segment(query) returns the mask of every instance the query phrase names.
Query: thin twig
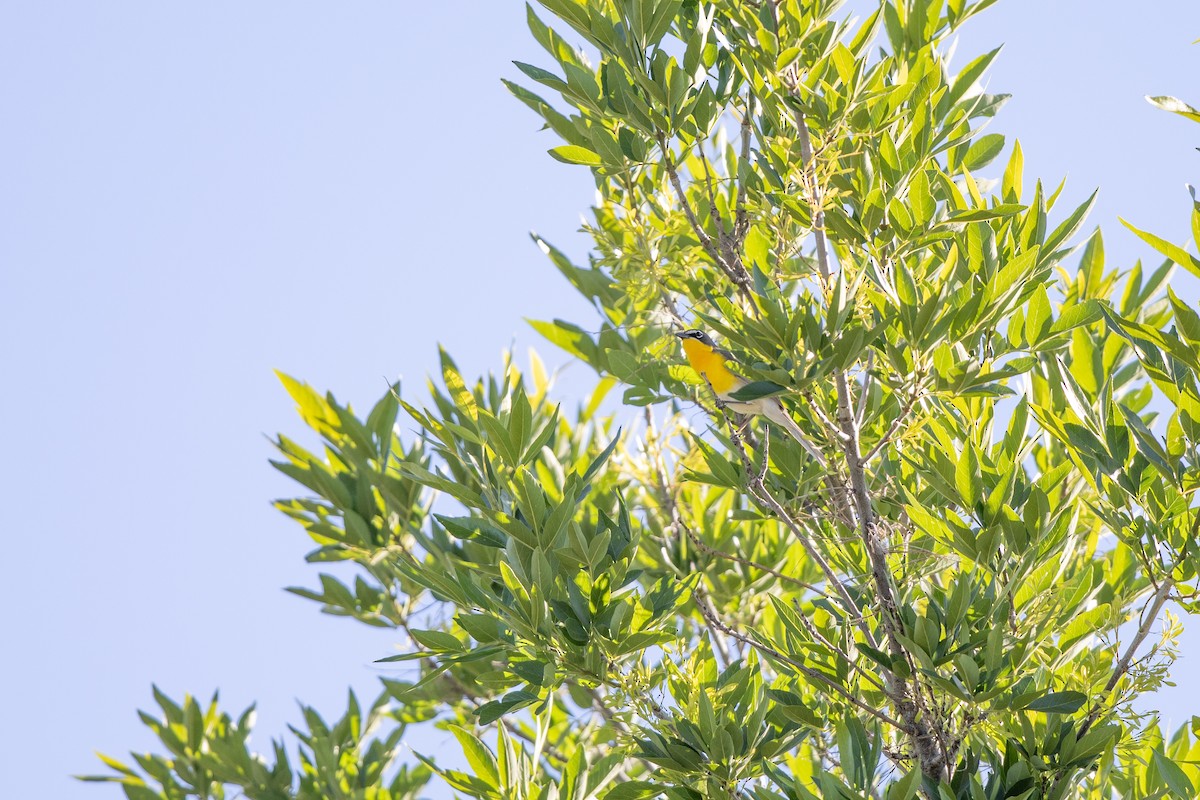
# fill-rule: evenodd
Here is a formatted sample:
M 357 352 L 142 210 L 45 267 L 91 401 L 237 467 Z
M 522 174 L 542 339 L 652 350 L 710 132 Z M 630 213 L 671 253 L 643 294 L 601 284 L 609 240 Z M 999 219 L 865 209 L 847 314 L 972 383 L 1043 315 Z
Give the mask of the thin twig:
M 678 175 L 677 168 L 673 161 L 664 135 L 660 132 L 657 137 L 663 156 L 663 162 L 671 184 L 678 198 L 689 223 L 707 254 L 745 296 L 752 297 L 749 276 L 741 265 L 731 265 L 723 255 L 719 246 L 703 228 L 689 202 Z
M 1149 634 L 1152 626 L 1162 608 L 1169 598 L 1171 590 L 1175 587 L 1176 582 L 1173 575 L 1174 565 L 1171 565 L 1167 574 L 1159 585 L 1151 600 L 1143 610 L 1138 631 L 1115 666 L 1113 674 L 1103 690 L 1106 695 L 1115 689 L 1121 678 L 1130 669 L 1137 649 Z M 1193 516 L 1189 539 L 1194 540 L 1200 532 L 1200 509 Z M 1183 554 L 1181 547 L 1174 559 L 1177 565 Z
M 799 607 L 798 603 L 793 599 L 793 608 L 796 612 L 798 618 L 808 633 L 815 641 L 841 656 L 851 668 L 855 669 L 866 681 L 874 686 L 879 690 L 886 693 L 886 688 L 879 682 L 870 673 L 858 666 L 857 661 L 845 650 L 829 641 Z
M 753 497 L 771 510 L 801 544 L 809 557 L 816 563 L 825 576 L 827 584 L 836 589 L 842 605 L 851 619 L 856 620 L 868 644 L 873 647 L 877 647 L 870 630 L 862 616 L 862 612 L 828 562 L 803 530 L 782 505 L 766 488 L 764 482 L 757 476 L 749 480 L 747 487 Z M 745 469 L 748 475 L 753 473 L 752 465 L 746 452 L 740 433 L 731 424 L 730 429 L 731 439 L 740 455 Z
M 1158 585 L 1156 591 L 1142 611 L 1140 624 L 1136 633 L 1115 665 L 1112 675 L 1102 691 L 1105 696 L 1109 695 L 1132 666 L 1137 650 L 1148 636 L 1162 608 L 1166 603 L 1175 584 L 1174 579 L 1169 576 Z M 1079 735 L 1082 736 L 1100 716 L 1102 710 L 1098 705 L 1081 727 Z
M 873 380 L 872 370 L 874 365 L 874 350 L 867 350 L 867 361 L 864 367 L 863 378 L 858 405 L 855 416 L 855 420 L 860 429 L 864 422 L 867 409 L 869 402 L 871 384 Z
M 609 725 L 624 735 L 628 735 L 632 733 L 629 727 L 621 720 L 617 718 L 615 713 L 610 709 L 597 689 L 587 690 L 593 701 L 593 707 Z M 657 768 L 645 759 L 636 756 L 631 759 L 638 762 L 647 770 L 652 772 Z M 657 713 L 661 713 L 661 707 L 651 701 Z
M 649 407 L 645 407 L 644 416 L 647 431 L 646 442 L 647 451 L 653 446 L 654 453 L 647 452 L 647 456 L 653 463 L 655 480 L 660 506 L 665 510 L 676 535 L 680 529 L 686 530 L 690 538 L 699 545 L 698 540 L 683 522 L 674 493 L 669 489 L 665 466 L 662 462 L 661 451 L 659 447 L 652 414 Z M 716 649 L 724 662 L 724 666 L 728 666 L 732 661 L 728 645 L 719 632 L 710 627 L 710 634 Z
M 913 409 L 920 398 L 921 383 L 918 382 L 907 400 L 882 436 L 870 450 L 862 457 L 863 463 L 868 463 L 890 442 L 891 438 Z
M 1121 679 L 1133 665 L 1136 651 L 1148 636 L 1152 627 L 1175 585 L 1175 579 L 1168 574 L 1157 587 L 1156 591 L 1141 612 L 1139 627 L 1135 635 L 1119 658 L 1111 676 L 1102 692 L 1104 700 L 1115 690 Z M 1105 706 L 1098 701 L 1080 727 L 1076 737 L 1081 739 L 1105 712 Z M 1200 526 L 1200 511 L 1193 518 L 1192 533 L 1193 537 Z M 1055 782 L 1054 787 L 1064 780 L 1066 773 L 1060 773 Z
M 715 193 L 713 186 L 714 179 L 710 169 L 708 160 L 702 145 L 698 143 L 696 149 L 704 171 L 705 179 L 704 183 L 709 203 L 710 218 L 717 234 L 717 241 L 727 258 L 728 252 L 726 245 L 727 232 L 718 210 Z
M 679 524 L 694 546 L 702 552 L 709 555 L 743 565 L 747 567 L 765 572 L 783 581 L 813 592 L 828 600 L 834 600 L 832 597 L 815 585 L 794 578 L 760 563 L 734 555 L 712 547 L 705 543 L 680 519 Z
M 739 248 L 749 230 L 749 217 L 746 206 L 746 184 L 739 180 L 735 208 L 735 216 L 733 234 Z M 739 163 L 744 163 L 749 161 L 752 127 L 751 121 L 753 117 L 755 101 L 753 94 L 748 92 L 746 101 L 747 105 L 741 123 L 741 150 Z
M 485 702 L 482 697 L 457 678 L 448 668 L 443 668 L 434 658 L 426 658 L 421 660 L 432 668 L 442 670 L 441 678 L 445 681 L 469 703 L 475 708 L 480 707 Z M 535 738 L 519 728 L 506 718 L 502 716 L 496 720 L 496 724 L 502 727 L 509 733 L 531 744 L 536 744 Z M 545 754 L 563 764 L 569 762 L 569 758 L 552 745 L 544 748 Z M 399 624 L 411 641 L 416 641 L 411 632 L 406 616 L 401 616 Z
M 627 171 L 622 177 L 627 198 L 631 198 L 625 207 L 626 214 L 633 220 L 637 234 L 639 248 L 644 251 L 648 250 L 646 239 L 636 199 L 636 187 L 630 175 Z M 680 314 L 668 287 L 662 280 L 659 269 L 654 269 L 654 282 L 659 291 L 664 308 L 675 324 L 681 328 L 689 327 Z
M 844 441 L 845 435 L 840 428 L 826 413 L 814 399 L 811 392 L 806 390 L 802 392 L 802 396 L 808 403 L 813 412 L 817 417 L 828 429 L 831 434 L 839 441 Z
M 697 588 L 697 604 L 703 616 L 711 619 L 712 624 L 733 638 L 738 640 L 778 661 L 789 665 L 810 679 L 828 686 L 848 702 L 880 720 L 889 724 L 902 731 L 908 732 L 908 727 L 903 723 L 860 700 L 846 689 L 823 673 L 806 665 L 755 639 L 740 633 L 720 620 L 702 589 Z

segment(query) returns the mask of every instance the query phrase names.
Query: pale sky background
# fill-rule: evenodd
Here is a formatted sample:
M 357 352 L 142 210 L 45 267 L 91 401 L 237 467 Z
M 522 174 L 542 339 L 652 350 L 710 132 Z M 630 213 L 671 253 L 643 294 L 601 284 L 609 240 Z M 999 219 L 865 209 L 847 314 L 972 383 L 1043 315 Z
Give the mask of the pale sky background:
M 260 750 L 298 719 L 297 698 L 337 718 L 349 684 L 373 698 L 378 658 L 391 652 L 392 635 L 319 614 L 316 605 L 281 591 L 286 585 L 313 585 L 318 570 L 302 563 L 311 542 L 268 503 L 298 489 L 269 468 L 267 435 L 303 428 L 271 369 L 280 368 L 363 408 L 380 396 L 386 379 L 404 375 L 407 395 L 419 401 L 441 341 L 470 376 L 499 366 L 501 349 L 539 343 L 522 318 L 592 318 L 526 236 L 532 228 L 581 258 L 587 243 L 574 231 L 593 194 L 586 169 L 554 163 L 544 152 L 556 143 L 498 81 L 518 76 L 511 58 L 549 65 L 527 33 L 519 2 L 8 2 L 0 3 L 0 276 L 4 432 L 0 479 L 6 507 L 1 565 L 6 601 L 0 614 L 0 796 L 104 800 L 121 796 L 119 788 L 77 784 L 68 774 L 103 772 L 92 750 L 119 756 L 155 745 L 134 709 L 153 709 L 151 681 L 173 696 L 220 694 L 233 714 L 258 700 Z M 1150 107 L 1141 96 L 1164 93 L 1200 101 L 1200 5 L 1193 0 L 1126 2 L 1003 0 L 962 33 L 956 65 L 1003 42 L 988 88 L 1015 96 L 989 129 L 1022 139 L 1027 183 L 1067 176 L 1070 208 L 1101 186 L 1094 222 L 1105 227 L 1110 264 L 1126 266 L 1147 251 L 1115 223 L 1117 214 L 1176 242 L 1188 240 L 1188 183 L 1200 183 L 1200 127 Z M 1200 710 L 1195 684 L 1160 695 L 1173 727 Z M 1176 675 L 1200 669 L 1200 627 L 1193 620 Z M 444 740 L 435 732 L 415 747 L 433 753 Z M 1189 280 L 1178 285 L 1194 303 L 1198 287 Z

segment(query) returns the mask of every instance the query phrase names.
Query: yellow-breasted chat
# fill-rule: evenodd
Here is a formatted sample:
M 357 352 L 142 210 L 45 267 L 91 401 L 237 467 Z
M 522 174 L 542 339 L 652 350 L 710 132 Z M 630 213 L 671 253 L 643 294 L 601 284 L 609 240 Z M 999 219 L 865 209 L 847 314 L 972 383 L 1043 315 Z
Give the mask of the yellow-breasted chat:
M 685 355 L 690 365 L 711 387 L 720 402 L 726 407 L 740 414 L 763 416 L 781 426 L 815 458 L 822 460 L 820 453 L 806 437 L 775 396 L 765 396 L 750 400 L 739 400 L 734 397 L 738 390 L 748 385 L 749 381 L 732 370 L 727 363 L 732 360 L 732 354 L 718 347 L 706 332 L 694 329 L 675 333 L 681 341 Z

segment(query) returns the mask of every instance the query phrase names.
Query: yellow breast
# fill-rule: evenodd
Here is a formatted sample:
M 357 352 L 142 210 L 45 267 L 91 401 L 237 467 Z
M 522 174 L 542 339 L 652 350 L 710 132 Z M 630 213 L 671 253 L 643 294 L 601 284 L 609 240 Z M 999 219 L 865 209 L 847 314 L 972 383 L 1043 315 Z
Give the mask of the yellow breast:
M 710 383 L 714 391 L 719 395 L 735 390 L 743 381 L 726 366 L 724 357 L 710 347 L 694 339 L 682 339 L 682 345 L 690 366 Z

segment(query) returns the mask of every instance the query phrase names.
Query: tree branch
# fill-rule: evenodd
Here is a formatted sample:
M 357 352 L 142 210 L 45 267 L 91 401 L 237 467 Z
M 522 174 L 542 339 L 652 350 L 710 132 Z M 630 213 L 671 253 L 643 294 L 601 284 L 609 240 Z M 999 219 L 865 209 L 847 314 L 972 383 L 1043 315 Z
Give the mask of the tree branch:
M 729 263 L 722 252 L 719 244 L 703 228 L 689 202 L 679 177 L 676 165 L 673 162 L 664 133 L 658 132 L 657 138 L 663 157 L 663 162 L 670 182 L 679 200 L 686 217 L 706 253 L 745 296 L 750 297 L 751 293 L 749 276 L 742 265 Z
M 855 417 L 856 424 L 861 428 L 864 422 L 869 400 L 871 386 L 873 379 L 872 371 L 874 364 L 874 350 L 868 350 L 867 355 L 867 362 L 864 368 L 862 384 L 860 391 L 859 402 Z
M 733 229 L 733 235 L 739 248 L 748 232 L 749 226 L 749 218 L 746 206 L 746 188 L 744 183 L 739 180 L 735 209 L 735 217 Z M 746 109 L 740 125 L 741 141 L 740 163 L 747 162 L 749 157 L 752 129 L 751 120 L 753 116 L 755 103 L 753 94 L 748 92 Z
M 786 663 L 811 680 L 830 687 L 843 699 L 874 717 L 902 731 L 909 732 L 908 726 L 857 698 L 849 691 L 823 673 L 806 665 L 753 638 L 740 633 L 722 622 L 716 615 L 703 589 L 697 587 L 697 603 L 702 615 L 709 619 L 713 625 L 733 638 L 743 642 L 749 646 L 782 663 Z
M 743 443 L 741 433 L 730 423 L 731 440 L 735 445 L 747 474 L 755 476 L 748 480 L 747 488 L 752 496 L 761 504 L 769 508 L 801 544 L 809 557 L 816 563 L 825 576 L 827 584 L 837 591 L 841 605 L 857 624 L 864 636 L 866 643 L 873 647 L 878 647 L 869 627 L 863 618 L 861 610 L 828 562 L 817 548 L 815 544 L 775 497 L 766 489 L 762 474 L 755 474 Z
M 1112 675 L 1102 691 L 1103 696 L 1110 695 L 1123 677 L 1130 669 L 1137 651 L 1149 634 L 1160 612 L 1167 601 L 1175 584 L 1174 579 L 1169 576 L 1159 584 L 1156 591 L 1143 609 L 1139 626 L 1137 631 L 1116 663 Z M 1089 715 L 1080 729 L 1079 736 L 1083 735 L 1103 713 L 1099 704 Z
M 879 532 L 867 483 L 857 421 L 852 409 L 849 388 L 844 370 L 835 370 L 833 374 L 837 398 L 837 421 L 844 436 L 842 441 L 850 482 L 851 497 L 857 514 L 858 529 L 870 564 L 873 585 L 878 596 L 889 649 L 894 658 L 902 658 L 911 665 L 912 659 L 901 642 L 903 627 L 887 563 L 886 545 Z M 898 679 L 890 670 L 886 673 L 893 700 L 911 735 L 924 775 L 948 781 L 952 776 L 952 768 L 940 722 L 924 702 L 915 669 L 911 683 Z M 811 138 L 804 112 L 796 110 L 795 120 L 804 173 L 810 196 L 817 261 L 824 291 L 828 293 L 832 277 L 824 221 L 823 198 L 817 174 Z M 790 88 L 794 96 L 798 96 L 798 83 L 793 79 Z
M 679 518 L 679 525 L 696 548 L 706 554 L 746 566 L 770 574 L 780 580 L 811 591 L 824 598 L 833 601 L 832 597 L 815 585 L 796 579 L 760 563 L 731 554 L 712 547 L 701 541 L 695 533 Z
M 890 442 L 892 437 L 903 422 L 912 411 L 920 397 L 921 384 L 919 380 L 909 397 L 880 439 L 875 444 L 862 459 L 864 463 L 868 463 Z

